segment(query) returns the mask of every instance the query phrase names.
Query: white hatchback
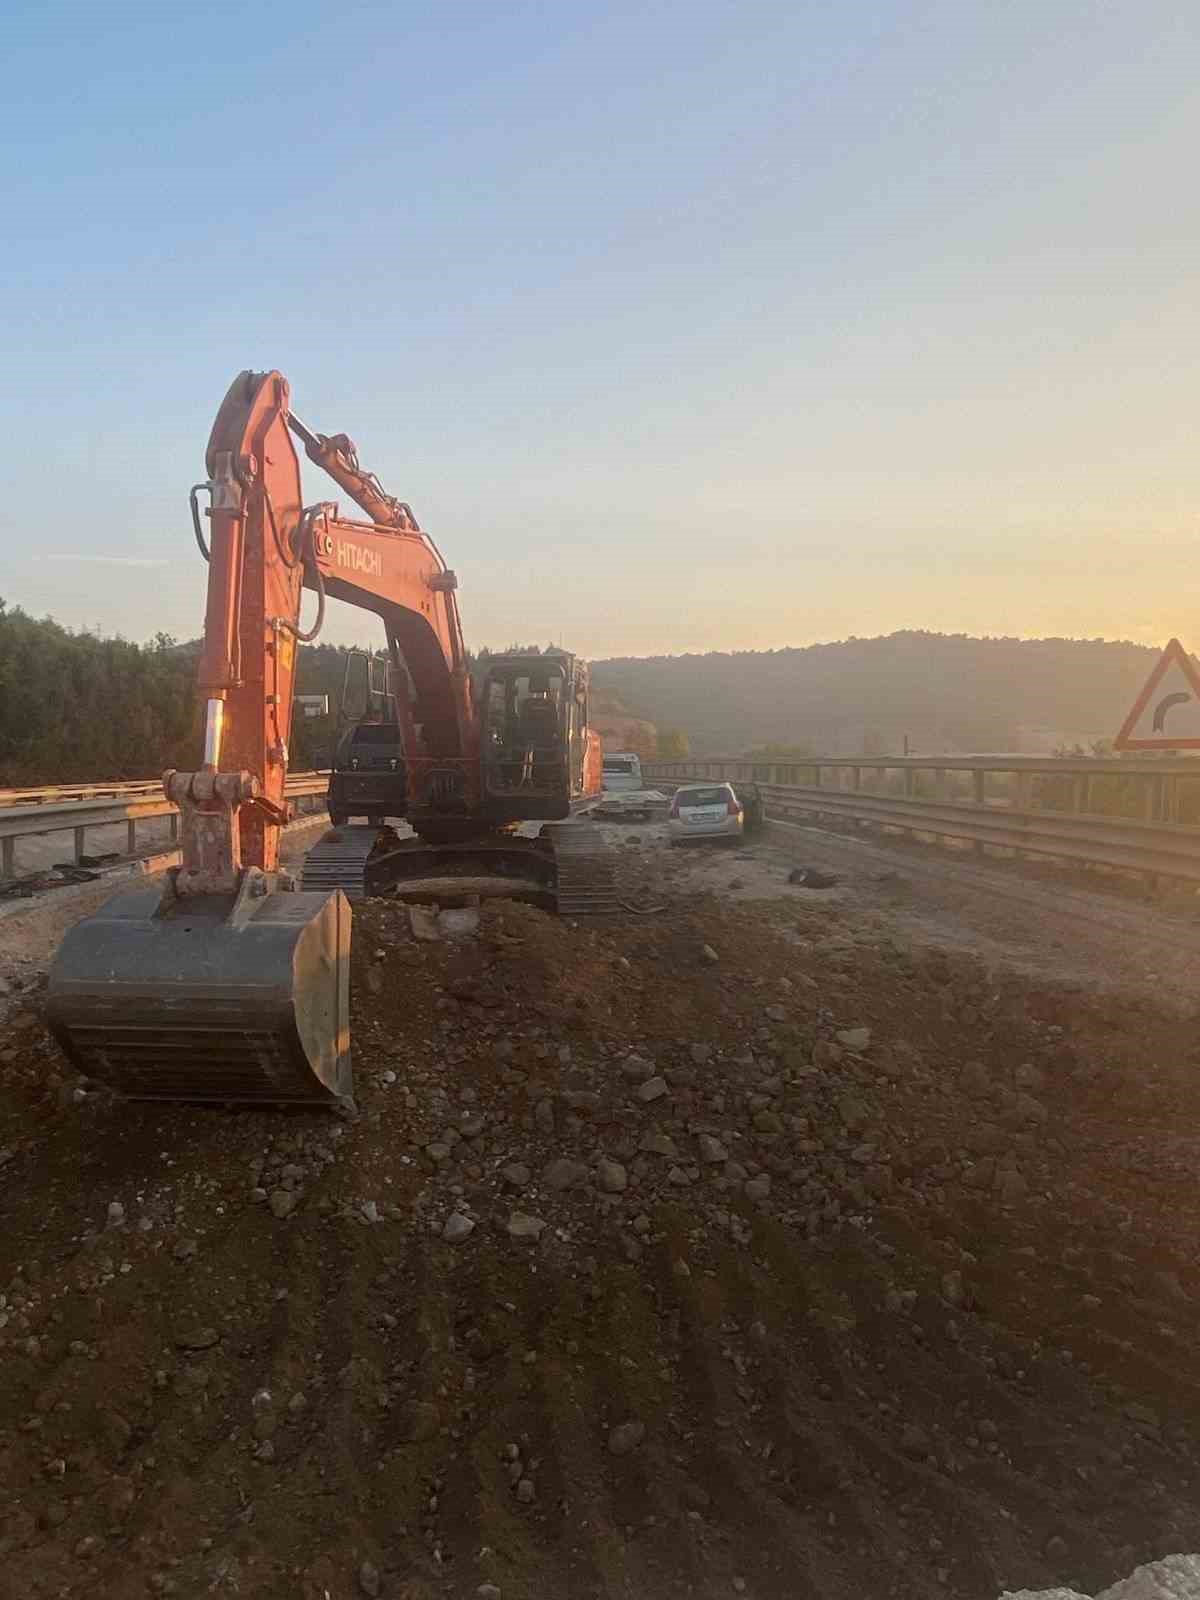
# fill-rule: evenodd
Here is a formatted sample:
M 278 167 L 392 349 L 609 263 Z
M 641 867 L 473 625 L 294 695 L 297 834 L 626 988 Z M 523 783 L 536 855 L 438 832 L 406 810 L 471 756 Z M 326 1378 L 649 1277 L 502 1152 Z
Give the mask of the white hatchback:
M 745 826 L 745 811 L 732 786 L 728 783 L 710 784 L 684 786 L 676 791 L 669 815 L 668 826 L 672 844 L 681 844 L 692 838 L 716 837 L 741 839 Z

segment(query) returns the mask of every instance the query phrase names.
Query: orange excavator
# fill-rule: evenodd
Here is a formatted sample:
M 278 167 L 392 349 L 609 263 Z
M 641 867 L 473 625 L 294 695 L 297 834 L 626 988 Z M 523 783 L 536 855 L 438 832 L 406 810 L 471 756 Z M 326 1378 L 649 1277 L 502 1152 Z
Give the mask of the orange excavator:
M 410 509 L 361 468 L 351 439 L 314 433 L 291 411 L 289 385 L 279 373 L 241 373 L 215 417 L 206 455 L 207 480 L 190 491 L 194 532 L 208 564 L 207 613 L 197 681 L 205 706 L 203 762 L 195 771 L 164 773 L 165 795 L 179 806 L 181 860 L 164 885 L 120 893 L 66 934 L 48 978 L 47 1019 L 79 1070 L 137 1099 L 352 1104 L 349 1023 L 350 899 L 363 894 L 414 893 L 427 882 L 484 881 L 577 916 L 614 910 L 611 866 L 596 827 L 573 815 L 602 789 L 600 741 L 589 729 L 587 666 L 566 652 L 489 657 L 473 681 L 459 620 L 456 578 Z M 336 825 L 307 855 L 300 885 L 279 864 L 297 647 L 317 637 L 330 598 L 376 613 L 383 625 L 388 651 L 388 704 L 404 769 L 403 807 L 412 836 L 403 838 L 365 804 L 366 825 L 352 825 L 353 792 L 330 804 Z M 343 519 L 335 502 L 304 506 L 296 441 L 366 514 L 367 522 Z M 316 592 L 316 621 L 301 629 L 300 602 L 305 588 Z M 207 492 L 210 539 L 205 538 L 198 496 Z M 541 821 L 535 837 L 518 832 L 520 824 Z

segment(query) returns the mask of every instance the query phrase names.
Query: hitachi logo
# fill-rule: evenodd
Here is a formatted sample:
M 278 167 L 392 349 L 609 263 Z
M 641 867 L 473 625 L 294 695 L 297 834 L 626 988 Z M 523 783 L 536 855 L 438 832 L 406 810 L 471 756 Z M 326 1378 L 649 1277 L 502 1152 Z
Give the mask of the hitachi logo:
M 374 577 L 382 577 L 382 562 L 380 554 L 339 539 L 336 546 L 336 562 L 339 566 Z

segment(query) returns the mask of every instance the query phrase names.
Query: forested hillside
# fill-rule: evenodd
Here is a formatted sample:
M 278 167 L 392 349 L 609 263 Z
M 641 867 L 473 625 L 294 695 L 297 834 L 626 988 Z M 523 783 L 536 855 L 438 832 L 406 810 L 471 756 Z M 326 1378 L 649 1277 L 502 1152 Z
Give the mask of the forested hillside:
M 188 750 L 194 715 L 194 658 L 162 635 L 146 646 L 69 631 L 49 620 L 36 620 L 0 602 L 0 786 L 153 775 L 167 765 L 182 764 Z
M 798 649 L 599 661 L 593 666 L 597 708 L 617 709 L 688 741 L 696 754 L 801 745 L 828 753 L 889 753 L 901 750 L 906 734 L 917 751 L 1009 750 L 1035 747 L 1037 734 L 1070 740 L 1112 736 L 1155 659 L 1156 651 L 1130 644 L 1100 641 L 988 639 L 911 632 Z M 154 775 L 165 765 L 186 765 L 197 758 L 199 722 L 194 683 L 196 646 L 160 636 L 145 645 L 68 631 L 49 619 L 37 620 L 0 602 L 0 785 Z M 339 646 L 319 645 L 301 651 L 298 692 L 329 694 L 332 709 L 338 703 L 347 656 Z M 295 721 L 292 746 L 294 768 L 327 763 L 335 720 Z M 361 704 L 366 667 L 361 655 L 352 662 L 352 680 Z
M 1041 743 L 1112 736 L 1157 657 L 1157 651 L 1129 643 L 1095 640 L 987 638 L 900 631 L 890 636 L 771 651 L 602 660 L 593 664 L 594 682 L 614 692 L 636 714 L 687 733 L 693 753 L 739 752 L 755 747 L 804 745 L 826 753 L 893 753 L 902 750 L 906 734 L 915 750 L 956 752 L 1017 750 Z

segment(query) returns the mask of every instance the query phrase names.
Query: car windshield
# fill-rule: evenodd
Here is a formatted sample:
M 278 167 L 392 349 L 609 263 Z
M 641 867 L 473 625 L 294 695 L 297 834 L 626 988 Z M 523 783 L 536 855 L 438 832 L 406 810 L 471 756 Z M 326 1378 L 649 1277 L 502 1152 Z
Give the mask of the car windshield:
M 725 804 L 729 797 L 728 788 L 721 786 L 687 789 L 679 793 L 678 800 L 681 807 L 698 807 Z
M 627 759 L 605 758 L 603 762 L 603 771 L 610 773 L 629 774 L 633 772 L 633 762 Z

